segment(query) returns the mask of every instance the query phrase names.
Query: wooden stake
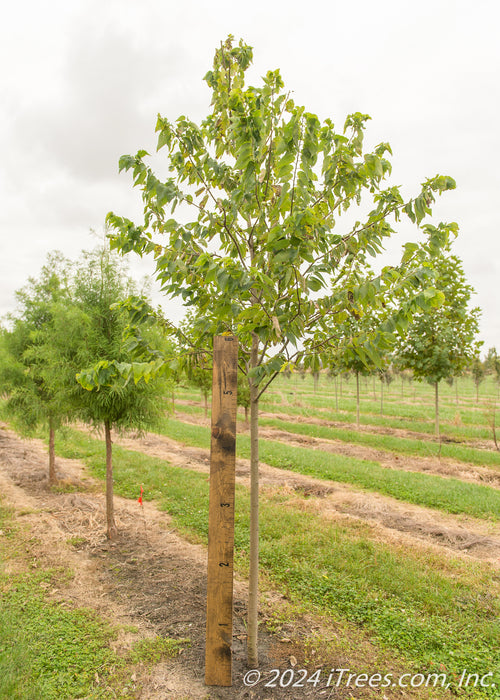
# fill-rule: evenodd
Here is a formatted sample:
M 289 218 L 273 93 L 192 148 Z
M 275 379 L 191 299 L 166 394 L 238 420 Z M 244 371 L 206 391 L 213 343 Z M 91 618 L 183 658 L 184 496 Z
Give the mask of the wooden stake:
M 235 470 L 236 417 L 237 407 L 237 364 L 238 345 L 235 336 L 215 336 L 214 342 L 211 433 L 208 558 L 207 583 L 207 615 L 205 669 L 205 681 L 206 685 L 232 686 L 232 657 L 231 653 L 232 637 L 233 575 Z

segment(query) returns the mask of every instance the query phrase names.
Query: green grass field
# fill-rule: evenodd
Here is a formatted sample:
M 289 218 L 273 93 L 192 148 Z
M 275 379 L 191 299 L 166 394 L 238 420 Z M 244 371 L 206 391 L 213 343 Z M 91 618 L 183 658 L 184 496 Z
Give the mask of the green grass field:
M 458 697 L 497 699 L 500 682 L 500 571 L 489 562 L 453 554 L 451 550 L 395 537 L 384 540 L 375 525 L 354 517 L 322 517 L 318 499 L 277 487 L 261 491 L 261 585 L 284 593 L 291 606 L 328 620 L 330 625 L 346 631 L 343 650 L 347 657 L 357 651 L 349 640 L 361 636 L 385 654 L 392 654 L 410 671 L 420 673 L 446 671 L 452 680 L 449 692 L 421 694 L 429 700 Z M 471 381 L 460 378 L 458 396 L 449 385 L 442 386 L 441 441 L 433 439 L 433 387 L 397 382 L 385 389 L 383 416 L 380 412 L 380 384 L 362 380 L 361 429 L 355 429 L 355 382 L 338 382 L 336 398 L 333 381 L 322 376 L 315 393 L 311 377 L 279 377 L 261 405 L 261 427 L 284 431 L 292 435 L 338 441 L 343 453 L 288 444 L 286 440 L 264 439 L 260 440 L 260 459 L 267 464 L 334 484 L 344 484 L 367 497 L 379 493 L 398 502 L 454 519 L 488 526 L 500 537 L 500 488 L 452 477 L 388 467 L 376 459 L 349 455 L 349 446 L 376 449 L 383 455 L 453 461 L 466 471 L 468 464 L 498 475 L 500 455 L 493 447 L 491 417 L 498 389 L 490 380 L 480 386 L 479 401 Z M 208 530 L 208 475 L 114 445 L 115 492 L 135 500 L 143 483 L 145 499 L 156 499 L 159 507 L 169 512 L 181 534 L 206 545 Z M 176 410 L 190 416 L 191 423 L 170 416 L 157 431 L 184 445 L 209 450 L 210 436 L 204 420 L 204 403 L 197 388 L 182 385 L 176 389 Z M 104 442 L 79 431 L 68 428 L 56 443 L 59 455 L 83 460 L 94 477 L 104 478 Z M 238 483 L 235 523 L 235 567 L 243 578 L 248 572 L 249 492 Z M 456 683 L 465 668 L 468 674 L 493 674 L 497 687 L 458 689 Z M 4 605 L 1 615 L 7 641 L 26 623 L 12 612 L 15 606 Z M 249 438 L 240 412 L 237 454 L 249 458 Z M 88 654 L 106 654 L 107 627 L 95 633 L 96 649 Z M 9 662 L 22 668 L 30 663 L 30 651 L 19 644 L 19 657 Z M 4 672 L 5 683 L 17 677 L 9 666 Z M 53 612 L 36 604 L 43 614 L 49 621 Z M 93 625 L 96 618 L 88 617 L 81 625 Z
M 499 640 L 500 636 L 500 577 L 489 566 L 431 552 L 377 542 L 369 525 L 357 522 L 340 524 L 325 521 L 320 517 L 297 507 L 290 494 L 263 494 L 261 504 L 261 567 L 266 579 L 292 599 L 328 616 L 331 621 L 344 621 L 369 633 L 383 648 L 392 648 L 405 659 L 411 669 L 432 671 L 440 664 L 459 676 L 463 668 L 474 669 L 479 674 L 483 668 L 500 670 Z M 184 469 L 136 452 L 115 447 L 115 487 L 121 495 L 135 499 L 141 483 L 145 485 L 145 497 L 154 499 L 174 517 L 177 526 L 185 533 L 206 544 L 208 532 L 208 481 L 206 475 Z M 58 449 L 64 456 L 82 458 L 97 477 L 104 478 L 104 450 L 102 442 L 75 431 L 69 431 Z M 240 485 L 237 489 L 237 507 L 235 527 L 236 567 L 242 575 L 246 575 L 248 564 L 249 493 Z M 190 442 L 203 446 L 200 435 Z

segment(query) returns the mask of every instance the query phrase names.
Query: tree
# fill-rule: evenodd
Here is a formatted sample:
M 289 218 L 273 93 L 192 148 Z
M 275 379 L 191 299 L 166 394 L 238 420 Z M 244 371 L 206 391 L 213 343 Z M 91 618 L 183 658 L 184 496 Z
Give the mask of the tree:
M 437 176 L 425 182 L 418 197 L 405 202 L 396 186 L 381 187 L 390 170 L 388 143 L 382 143 L 370 153 L 363 153 L 363 132 L 369 116 L 357 113 L 347 117 L 343 132 L 337 132 L 331 119 L 321 123 L 317 116 L 296 105 L 285 90 L 279 71 L 268 71 L 260 87 L 245 86 L 245 73 L 252 60 L 252 49 L 242 42 L 235 46 L 231 36 L 216 50 L 213 67 L 204 77 L 212 91 L 212 111 L 199 126 L 182 115 L 173 123 L 160 115 L 157 120 L 158 150 L 166 149 L 170 177 L 162 181 L 147 163 L 147 151 L 120 157 L 120 170 L 132 170 L 135 185 L 141 188 L 144 205 L 144 223 L 140 225 L 110 212 L 106 220 L 113 230 L 111 245 L 123 253 L 154 254 L 157 277 L 166 295 L 181 296 L 185 304 L 196 308 L 201 319 L 196 337 L 189 339 L 194 348 L 209 350 L 211 336 L 225 332 L 238 334 L 241 371 L 247 379 L 250 396 L 251 464 L 251 511 L 248 633 L 248 664 L 257 666 L 258 543 L 258 410 L 260 397 L 280 371 L 325 347 L 333 338 L 324 321 L 343 321 L 352 303 L 365 308 L 390 291 L 413 289 L 399 315 L 379 331 L 378 338 L 393 331 L 415 307 L 429 306 L 437 299 L 433 291 L 421 289 L 431 271 L 426 259 L 440 248 L 456 225 L 422 226 L 426 237 L 421 245 L 407 243 L 400 266 L 384 268 L 379 275 L 347 289 L 341 284 L 357 259 L 381 253 L 384 239 L 394 232 L 388 217 L 398 219 L 402 212 L 420 226 L 437 194 L 456 185 L 450 177 Z M 344 211 L 360 204 L 364 194 L 373 207 L 363 220 L 336 233 Z M 181 215 L 172 218 L 178 206 Z
M 162 392 L 164 388 L 158 378 L 136 383 L 130 375 L 123 379 L 120 372 L 131 360 L 130 350 L 124 342 L 128 327 L 128 314 L 118 305 L 135 290 L 119 259 L 103 248 L 86 254 L 76 270 L 74 287 L 75 300 L 85 315 L 84 326 L 85 338 L 79 358 L 80 370 L 73 400 L 79 417 L 86 422 L 104 429 L 106 449 L 106 505 L 107 537 L 114 540 L 118 534 L 114 516 L 112 445 L 111 428 L 123 429 L 134 428 L 141 430 L 154 425 L 156 420 L 163 414 Z
M 486 373 L 486 369 L 478 354 L 472 360 L 471 368 L 471 372 L 476 389 L 476 402 L 479 403 L 479 387 L 484 379 Z
M 351 317 L 340 326 L 342 335 L 346 340 L 350 339 L 351 343 L 345 345 L 343 353 L 335 359 L 341 371 L 353 373 L 356 381 L 356 426 L 359 431 L 360 425 L 360 389 L 359 376 L 368 376 L 375 368 L 366 364 L 366 359 L 362 359 L 357 353 L 353 341 L 360 335 L 359 320 Z
M 384 405 L 383 401 L 384 397 L 384 383 L 388 388 L 394 379 L 393 373 L 390 366 L 388 362 L 386 362 L 383 369 L 378 370 L 378 374 L 380 381 L 380 385 L 381 389 L 380 394 L 380 414 L 383 415 L 383 411 Z
M 488 351 L 486 355 L 485 364 L 486 371 L 493 376 L 494 380 L 497 385 L 497 399 L 500 393 L 500 358 L 495 347 L 493 347 L 488 349 Z
M 55 463 L 55 431 L 71 414 L 71 408 L 66 389 L 69 378 L 67 367 L 51 341 L 55 328 L 55 319 L 61 306 L 68 307 L 71 303 L 70 288 L 71 265 L 59 252 L 49 253 L 47 262 L 42 268 L 39 278 L 30 278 L 24 287 L 16 292 L 19 310 L 10 316 L 11 329 L 3 331 L 4 361 L 0 370 L 0 384 L 8 396 L 6 407 L 20 428 L 29 432 L 40 425 L 48 427 L 49 436 L 49 455 L 48 476 L 49 486 L 57 482 Z M 66 342 L 70 340 L 66 330 L 65 335 Z
M 434 264 L 437 275 L 436 286 L 444 295 L 444 303 L 431 314 L 419 313 L 415 315 L 407 332 L 400 336 L 398 355 L 400 365 L 413 370 L 414 377 L 419 380 L 425 379 L 435 386 L 435 434 L 439 438 L 439 384 L 441 380 L 458 375 L 476 355 L 481 344 L 476 340 L 480 308 L 469 309 L 469 304 L 473 289 L 467 282 L 460 259 L 449 252 L 436 258 Z
M 189 382 L 201 390 L 204 400 L 205 419 L 208 417 L 208 397 L 212 390 L 212 376 L 211 357 L 205 352 L 193 352 L 192 348 L 187 339 L 191 336 L 197 321 L 196 315 L 191 311 L 187 313 L 181 326 L 182 334 L 180 341 L 179 359 L 179 363 L 181 370 L 187 378 Z

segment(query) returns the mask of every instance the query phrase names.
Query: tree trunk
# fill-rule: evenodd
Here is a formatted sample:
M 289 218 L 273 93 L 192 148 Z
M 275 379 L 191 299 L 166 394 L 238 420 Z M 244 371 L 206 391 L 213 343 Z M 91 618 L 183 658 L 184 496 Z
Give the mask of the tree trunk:
M 254 380 L 250 377 L 249 381 L 250 387 L 250 436 L 251 444 L 250 467 L 250 556 L 249 581 L 247 661 L 249 668 L 256 668 L 258 664 L 258 586 L 259 564 L 259 453 L 258 430 L 258 387 L 254 384 Z M 257 366 L 259 341 L 257 336 L 253 333 L 250 364 L 252 368 Z
M 373 389 L 373 393 L 374 401 L 376 401 L 376 386 L 375 375 L 373 375 L 372 379 Z
M 439 416 L 439 382 L 436 381 L 435 384 L 435 433 L 436 437 L 440 437 Z
M 248 406 L 244 406 L 245 420 L 245 424 L 248 428 L 249 421 L 248 420 Z
M 337 380 L 337 376 L 334 377 L 335 389 L 335 400 L 336 412 L 338 412 L 338 391 Z
M 205 418 L 209 417 L 208 416 L 208 394 L 205 390 L 204 395 L 204 404 Z
M 319 373 L 315 372 L 313 374 L 313 388 L 314 394 L 316 394 L 319 380 Z
M 380 415 L 383 416 L 383 380 L 381 380 L 381 387 L 380 406 Z
M 492 414 L 492 426 L 493 438 L 496 450 L 500 451 L 499 449 L 496 432 L 496 403 L 493 403 Z
M 356 423 L 358 430 L 360 426 L 360 401 L 359 380 L 359 374 L 360 373 L 356 372 Z
M 106 507 L 107 535 L 108 539 L 113 540 L 117 537 L 117 530 L 114 518 L 113 487 L 112 445 L 111 436 L 111 427 L 109 421 L 104 421 L 105 431 L 106 455 Z
M 49 418 L 49 486 L 53 486 L 57 481 L 55 467 L 55 431 L 53 422 L 52 418 Z
M 402 375 L 401 377 L 401 395 L 403 399 L 404 397 L 404 379 Z

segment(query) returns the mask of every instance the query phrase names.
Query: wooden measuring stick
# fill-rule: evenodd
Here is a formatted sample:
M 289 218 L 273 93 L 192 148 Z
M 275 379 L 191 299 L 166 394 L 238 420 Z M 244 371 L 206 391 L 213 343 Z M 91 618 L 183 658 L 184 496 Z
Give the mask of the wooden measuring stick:
M 207 614 L 205 668 L 205 681 L 206 685 L 232 686 L 232 624 L 234 524 L 235 466 L 237 395 L 238 342 L 235 336 L 215 336 L 214 342 L 212 401 L 210 474 L 207 588 Z

